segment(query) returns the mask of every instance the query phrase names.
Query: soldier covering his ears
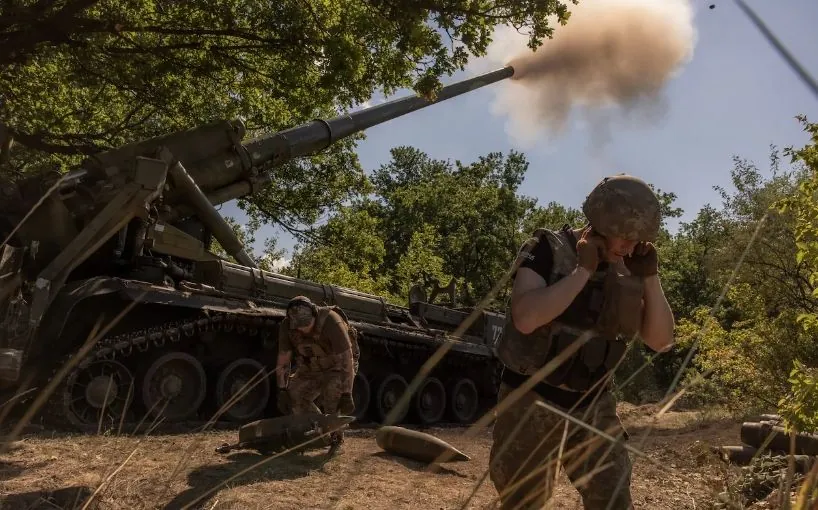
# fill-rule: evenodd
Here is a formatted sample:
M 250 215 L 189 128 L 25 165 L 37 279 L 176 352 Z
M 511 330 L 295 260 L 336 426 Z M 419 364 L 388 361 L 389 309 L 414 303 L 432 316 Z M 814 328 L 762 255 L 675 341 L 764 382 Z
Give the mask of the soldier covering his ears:
M 498 399 L 501 403 L 510 393 L 576 341 L 580 347 L 513 404 L 498 413 L 493 432 L 493 444 L 490 455 L 490 476 L 500 496 L 503 508 L 542 508 L 550 496 L 559 462 L 580 493 L 586 510 L 616 510 L 632 508 L 630 492 L 631 463 L 622 441 L 628 437 L 616 413 L 616 403 L 610 391 L 610 374 L 625 354 L 628 342 L 638 335 L 653 350 L 661 353 L 673 347 L 674 319 L 658 278 L 658 259 L 654 244 L 661 223 L 660 202 L 647 184 L 638 178 L 622 174 L 603 179 L 587 197 L 582 207 L 589 224 L 583 229 L 572 229 L 567 225 L 556 231 L 541 229 L 521 248 L 504 333 L 496 349 L 504 367 Z M 613 444 L 582 427 L 535 403 L 539 401 L 561 410 L 619 439 Z
M 278 341 L 277 379 L 278 387 L 278 407 L 281 412 L 287 414 L 292 411 L 295 415 L 320 411 L 313 401 L 320 396 L 324 413 L 350 415 L 355 411 L 352 393 L 353 383 L 357 369 L 353 342 L 350 337 L 348 325 L 340 314 L 328 307 L 319 307 L 306 297 L 298 296 L 289 301 L 286 317 L 279 326 Z M 293 376 L 289 378 L 287 370 L 295 352 L 297 369 Z M 343 437 L 340 432 L 332 436 L 335 443 L 342 443 Z

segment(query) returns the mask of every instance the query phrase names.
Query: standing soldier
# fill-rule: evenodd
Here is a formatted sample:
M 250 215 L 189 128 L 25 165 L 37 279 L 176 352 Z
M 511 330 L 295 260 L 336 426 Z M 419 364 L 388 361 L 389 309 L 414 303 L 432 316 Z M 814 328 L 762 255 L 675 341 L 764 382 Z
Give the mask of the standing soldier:
M 616 412 L 616 402 L 610 391 L 610 374 L 625 354 L 628 341 L 638 335 L 653 351 L 664 352 L 673 346 L 674 319 L 658 277 L 658 258 L 653 244 L 661 224 L 660 204 L 654 192 L 640 179 L 622 174 L 603 179 L 588 195 L 582 207 L 588 223 L 583 229 L 538 230 L 520 251 L 518 259 L 522 261 L 515 276 L 504 335 L 498 345 L 498 354 L 504 366 L 498 401 L 502 407 L 502 400 L 571 344 L 578 341 L 581 346 L 514 403 L 497 414 L 490 457 L 490 476 L 501 498 L 503 508 L 541 508 L 550 497 L 559 461 L 581 496 L 585 510 L 622 510 L 632 508 L 630 491 L 631 463 L 622 441 L 628 439 Z M 613 444 L 537 404 L 539 400 L 617 438 Z
M 329 307 L 319 307 L 306 297 L 297 296 L 288 303 L 286 317 L 279 326 L 277 367 L 278 405 L 280 412 L 287 414 L 291 411 L 295 414 L 301 414 L 320 411 L 313 401 L 320 396 L 324 414 L 352 415 L 355 409 L 352 397 L 352 390 L 356 369 L 355 343 L 350 337 L 349 326 L 341 315 Z M 344 442 L 342 430 L 331 434 L 333 449 Z M 291 378 L 288 369 L 294 351 L 296 356 L 297 370 Z

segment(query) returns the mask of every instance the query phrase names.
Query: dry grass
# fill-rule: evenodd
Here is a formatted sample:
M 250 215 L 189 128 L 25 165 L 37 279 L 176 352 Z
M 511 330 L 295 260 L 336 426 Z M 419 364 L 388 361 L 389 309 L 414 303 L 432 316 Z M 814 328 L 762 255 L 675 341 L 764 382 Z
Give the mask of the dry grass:
M 49 437 L 43 434 L 25 436 L 0 461 L 1 510 L 31 508 L 67 508 L 78 507 L 109 477 L 88 508 L 120 509 L 181 508 L 227 478 L 263 459 L 254 452 L 237 452 L 224 456 L 213 451 L 222 442 L 234 442 L 234 432 L 213 432 L 196 435 L 161 435 L 145 438 L 93 436 Z M 487 429 L 473 439 L 463 439 L 461 429 L 436 429 L 431 432 L 471 455 L 472 461 L 448 464 L 441 472 L 429 473 L 422 464 L 386 455 L 375 445 L 373 429 L 352 430 L 340 454 L 327 462 L 324 450 L 278 458 L 234 480 L 201 501 L 194 508 L 215 509 L 319 509 L 459 509 L 482 477 L 488 462 L 492 434 Z M 637 508 L 664 509 L 707 508 L 714 494 L 722 490 L 722 468 L 706 446 L 729 443 L 737 438 L 739 423 L 691 412 L 669 412 L 656 423 L 651 422 L 656 410 L 650 406 L 633 407 L 623 403 L 619 409 L 632 437 L 638 437 L 645 426 L 655 426 L 644 451 L 672 470 L 661 474 L 646 461 L 636 458 L 632 490 Z M 581 508 L 578 496 L 563 475 L 561 484 L 555 492 L 554 508 Z M 489 480 L 481 485 L 467 508 L 491 508 L 497 493 Z M 132 454 L 128 461 L 115 476 L 109 476 Z M 171 475 L 182 460 L 182 469 L 174 479 Z M 68 488 L 53 495 L 47 504 L 48 492 Z

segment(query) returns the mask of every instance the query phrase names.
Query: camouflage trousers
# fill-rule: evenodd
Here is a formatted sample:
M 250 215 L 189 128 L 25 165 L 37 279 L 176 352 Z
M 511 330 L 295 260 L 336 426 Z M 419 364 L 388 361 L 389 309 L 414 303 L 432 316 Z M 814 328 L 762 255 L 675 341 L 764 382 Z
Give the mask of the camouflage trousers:
M 298 369 L 289 382 L 288 391 L 292 404 L 292 414 L 320 413 L 321 409 L 315 404 L 315 400 L 320 397 L 321 406 L 325 414 L 338 414 L 340 397 L 343 392 L 343 386 L 344 374 L 340 371 L 335 370 L 323 371 L 313 371 Z M 330 434 L 330 442 L 339 444 L 344 442 L 343 431 L 338 431 Z
M 321 405 L 325 414 L 337 414 L 340 397 L 343 392 L 343 372 L 334 370 L 324 371 L 312 371 L 299 369 L 290 380 L 288 390 L 291 400 L 293 414 L 317 413 L 321 412 L 314 401 L 321 396 Z
M 543 399 L 531 390 L 497 417 L 493 431 L 493 443 L 490 454 L 490 476 L 500 496 L 502 509 L 541 509 L 550 497 L 561 465 L 571 482 L 581 495 L 585 510 L 627 510 L 633 508 L 630 494 L 631 462 L 627 452 L 620 441 L 614 444 L 586 429 L 581 427 L 534 403 Z M 627 435 L 616 413 L 616 403 L 610 392 L 605 392 L 589 407 L 569 412 L 575 417 L 614 437 L 627 439 Z M 501 401 L 514 389 L 502 383 L 497 400 Z M 566 408 L 547 402 L 551 406 L 565 412 Z M 527 411 L 533 407 L 527 417 Z

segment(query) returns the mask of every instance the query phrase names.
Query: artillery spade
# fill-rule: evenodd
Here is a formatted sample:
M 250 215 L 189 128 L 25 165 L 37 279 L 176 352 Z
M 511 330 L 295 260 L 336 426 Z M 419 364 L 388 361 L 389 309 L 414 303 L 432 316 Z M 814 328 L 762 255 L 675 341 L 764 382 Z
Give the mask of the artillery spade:
M 436 437 L 426 433 L 397 426 L 383 426 L 376 432 L 376 441 L 379 447 L 389 453 L 426 463 L 439 463 L 455 461 L 467 461 L 471 458 L 448 443 Z
M 355 418 L 351 416 L 339 416 L 315 413 L 300 415 L 291 415 L 274 418 L 257 420 L 246 424 L 239 428 L 239 437 L 238 442 L 232 445 L 225 443 L 215 449 L 217 453 L 225 454 L 235 450 L 248 449 L 254 449 L 265 456 L 289 449 L 293 451 L 303 452 L 310 449 L 317 449 L 329 446 L 334 447 L 328 434 L 345 429 Z

